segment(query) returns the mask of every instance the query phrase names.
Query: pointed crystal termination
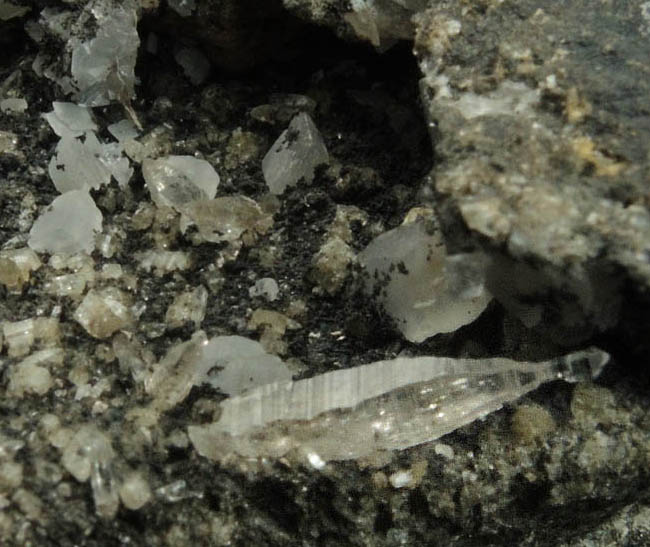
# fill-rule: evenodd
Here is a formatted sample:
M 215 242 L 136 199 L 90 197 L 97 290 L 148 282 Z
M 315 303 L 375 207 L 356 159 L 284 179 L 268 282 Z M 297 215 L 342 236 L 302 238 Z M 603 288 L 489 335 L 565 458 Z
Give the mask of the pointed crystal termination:
M 303 454 L 318 454 L 324 461 L 360 458 L 387 450 L 402 449 L 434 440 L 494 411 L 535 389 L 542 383 L 564 377 L 560 370 L 588 362 L 591 374 L 599 374 L 609 356 L 597 348 L 542 362 L 519 362 L 503 358 L 478 360 L 431 357 L 400 358 L 327 373 L 297 382 L 277 382 L 259 387 L 223 402 L 220 420 L 206 426 L 189 426 L 188 431 L 191 441 L 202 456 L 218 460 L 235 453 L 245 457 L 283 456 L 294 449 Z M 565 377 L 572 381 L 578 377 L 570 374 Z
M 169 156 L 153 160 L 149 159 L 143 160 L 142 171 L 153 201 L 159 206 L 169 206 L 177 209 L 193 201 L 211 200 L 215 197 L 220 180 L 219 176 L 212 166 L 207 161 L 189 156 Z
M 74 190 L 65 193 L 55 199 L 50 206 L 35 222 L 30 231 L 30 236 L 28 242 L 29 247 L 38 252 L 43 252 L 70 255 L 82 252 L 91 253 L 95 245 L 95 234 L 102 231 L 102 214 L 86 190 Z
M 287 187 L 296 185 L 302 178 L 309 183 L 313 182 L 315 168 L 320 165 L 329 163 L 329 156 L 323 140 L 311 117 L 303 112 L 293 118 L 288 128 L 280 136 L 263 159 L 262 166 L 264 177 L 272 194 L 282 194 Z

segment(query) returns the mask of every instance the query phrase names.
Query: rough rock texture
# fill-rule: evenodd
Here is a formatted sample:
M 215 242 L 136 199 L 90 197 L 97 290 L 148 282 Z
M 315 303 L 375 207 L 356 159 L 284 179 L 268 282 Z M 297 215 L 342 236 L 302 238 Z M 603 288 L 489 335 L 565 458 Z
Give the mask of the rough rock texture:
M 434 186 L 450 233 L 461 221 L 496 255 L 490 288 L 516 314 L 530 315 L 533 305 L 547 325 L 555 325 L 554 335 L 571 340 L 592 328 L 603 329 L 617 324 L 619 307 L 628 307 L 630 300 L 621 301 L 621 284 L 634 285 L 636 294 L 645 293 L 650 285 L 650 220 L 647 186 L 650 169 L 647 143 L 650 136 L 648 58 L 649 53 L 647 7 L 640 2 L 618 2 L 595 5 L 582 1 L 563 6 L 534 1 L 483 4 L 484 9 L 465 9 L 453 2 L 441 2 L 417 16 L 416 50 L 423 72 L 422 91 L 439 160 L 433 174 Z M 516 267 L 527 283 L 512 283 Z

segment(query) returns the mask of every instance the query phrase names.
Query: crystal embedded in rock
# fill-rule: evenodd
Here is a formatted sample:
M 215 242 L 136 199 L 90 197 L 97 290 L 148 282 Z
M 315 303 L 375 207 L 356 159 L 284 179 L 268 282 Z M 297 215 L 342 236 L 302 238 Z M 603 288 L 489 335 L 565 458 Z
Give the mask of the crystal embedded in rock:
M 265 213 L 255 201 L 249 198 L 241 196 L 227 196 L 210 200 L 193 201 L 182 207 L 181 231 L 185 232 L 189 224 L 194 224 L 198 228 L 199 236 L 204 240 L 210 242 L 233 242 L 245 236 L 254 239 L 256 235 L 265 233 L 270 227 L 273 221 L 272 216 Z
M 220 180 L 219 175 L 207 161 L 190 156 L 168 156 L 154 160 L 146 158 L 142 164 L 142 172 L 153 201 L 159 206 L 166 206 L 178 208 L 192 201 L 211 199 L 215 197 Z
M 110 439 L 93 425 L 85 425 L 80 428 L 64 448 L 61 460 L 62 466 L 80 482 L 85 482 L 90 478 L 96 512 L 99 516 L 111 518 L 115 515 L 119 506 L 117 487 L 112 468 L 115 455 Z
M 447 255 L 442 237 L 438 231 L 432 231 L 425 221 L 417 220 L 389 231 L 377 237 L 357 257 L 367 272 L 366 289 L 369 294 L 378 294 L 379 302 L 396 323 L 397 327 L 409 341 L 420 342 L 436 334 L 453 331 L 477 318 L 492 298 L 484 287 L 485 259 L 481 253 Z
M 329 163 L 329 156 L 323 140 L 311 117 L 303 112 L 293 118 L 288 129 L 283 132 L 263 159 L 262 168 L 267 185 L 273 194 L 282 194 L 287 187 L 296 185 L 302 179 L 309 183 L 313 181 L 315 168 L 320 165 Z
M 302 380 L 268 384 L 221 402 L 222 412 L 217 422 L 207 425 L 188 427 L 188 435 L 200 455 L 218 461 L 234 453 L 247 457 L 282 457 L 294 449 L 309 457 L 316 453 L 323 461 L 363 458 L 386 450 L 403 449 L 436 439 L 501 408 L 506 403 L 515 400 L 546 382 L 560 378 L 570 382 L 584 381 L 598 376 L 609 359 L 608 354 L 595 347 L 542 362 L 520 362 L 502 358 L 480 359 L 458 359 L 442 357 L 399 358 L 330 372 Z
M 41 263 L 35 252 L 29 248 L 16 249 L 0 251 L 0 283 L 6 286 L 9 290 L 20 292 L 24 284 L 29 281 L 31 272 L 37 270 L 41 267 Z
M 95 245 L 95 233 L 102 230 L 102 215 L 87 191 L 83 190 L 73 190 L 56 197 L 50 206 L 35 222 L 30 232 L 28 243 L 29 247 L 38 252 L 65 254 L 69 255 L 82 252 L 90 253 Z
M 137 6 L 133 0 L 128 0 L 110 5 L 97 0 L 90 2 L 98 27 L 95 38 L 76 44 L 72 50 L 71 72 L 79 92 L 78 96 L 79 102 L 91 106 L 104 106 L 115 100 L 128 105 L 134 94 L 135 76 L 134 72 L 140 40 L 137 31 Z
M 88 292 L 74 314 L 74 318 L 92 337 L 100 339 L 107 338 L 118 331 L 133 326 L 134 318 L 129 307 L 126 295 L 117 289 L 108 287 L 100 291 L 92 290 Z
M 193 322 L 196 329 L 199 328 L 204 318 L 205 314 L 208 296 L 208 292 L 203 286 L 199 286 L 193 291 L 181 293 L 177 296 L 167 310 L 165 317 L 165 321 L 170 328 L 178 328 L 189 322 Z

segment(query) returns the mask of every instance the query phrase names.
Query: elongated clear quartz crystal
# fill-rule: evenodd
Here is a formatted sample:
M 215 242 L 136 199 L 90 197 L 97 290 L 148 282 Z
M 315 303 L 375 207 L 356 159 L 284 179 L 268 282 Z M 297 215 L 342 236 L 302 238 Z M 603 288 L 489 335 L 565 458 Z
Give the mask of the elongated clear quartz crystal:
M 212 459 L 221 459 L 232 452 L 246 457 L 281 456 L 296 448 L 307 454 L 316 454 L 325 461 L 361 458 L 382 450 L 402 449 L 436 439 L 458 428 L 501 408 L 503 404 L 517 399 L 547 381 L 561 379 L 572 382 L 589 379 L 598 375 L 610 356 L 595 348 L 539 363 L 519 362 L 502 358 L 478 360 L 430 357 L 400 358 L 327 373 L 297 382 L 279 382 L 265 385 L 223 402 L 220 420 L 206 426 L 189 426 L 189 436 L 200 454 Z

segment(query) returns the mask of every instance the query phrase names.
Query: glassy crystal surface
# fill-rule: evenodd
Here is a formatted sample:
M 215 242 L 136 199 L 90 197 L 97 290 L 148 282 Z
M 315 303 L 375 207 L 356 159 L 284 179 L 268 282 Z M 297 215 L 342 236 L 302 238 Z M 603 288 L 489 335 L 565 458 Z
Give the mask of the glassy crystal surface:
M 89 106 L 104 106 L 115 100 L 127 105 L 134 95 L 135 76 L 134 71 L 140 41 L 137 31 L 137 19 L 136 4 L 131 0 L 126 0 L 118 4 L 105 4 L 100 1 L 91 2 L 93 13 L 97 20 L 98 29 L 94 38 L 76 45 L 72 51 L 71 72 L 79 93 L 77 98 L 80 103 Z
M 107 338 L 117 331 L 133 326 L 134 318 L 128 305 L 126 295 L 117 289 L 109 287 L 101 290 L 90 290 L 74 313 L 74 319 L 92 336 L 100 339 Z
M 95 244 L 95 235 L 102 230 L 102 215 L 87 191 L 83 190 L 73 190 L 63 194 L 55 199 L 45 212 L 36 220 L 30 232 L 28 243 L 29 247 L 38 252 L 65 254 L 69 255 L 82 252 L 90 253 L 93 249 Z
M 424 221 L 419 220 L 405 224 L 378 236 L 357 256 L 367 273 L 366 288 L 369 295 L 377 294 L 378 301 L 395 322 L 397 327 L 409 341 L 421 342 L 435 334 L 454 331 L 477 318 L 491 299 L 484 286 L 485 258 L 479 253 L 463 254 L 448 256 L 441 235 Z
M 309 183 L 313 181 L 315 168 L 320 165 L 329 163 L 329 156 L 324 142 L 312 119 L 307 113 L 302 112 L 293 118 L 288 128 L 280 136 L 263 159 L 262 168 L 267 185 L 273 194 L 282 194 L 287 187 L 296 185 L 302 178 Z
M 177 208 L 196 200 L 208 200 L 214 198 L 220 181 L 219 175 L 207 161 L 189 156 L 168 156 L 154 160 L 144 159 L 142 166 L 142 171 L 153 201 L 159 206 L 167 206 Z
M 570 382 L 597 376 L 610 356 L 596 348 L 537 363 L 519 362 L 501 358 L 477 360 L 432 357 L 400 358 L 327 373 L 296 382 L 273 382 L 222 402 L 220 420 L 206 426 L 189 426 L 188 435 L 201 455 L 217 460 L 233 452 L 246 457 L 279 457 L 296 448 L 304 454 L 316 454 L 323 460 L 355 459 L 385 450 L 402 449 L 433 440 L 501 408 L 504 403 L 515 400 L 547 381 L 562 378 Z
M 90 131 L 96 131 L 98 128 L 92 118 L 89 108 L 68 102 L 52 102 L 53 110 L 43 115 L 55 133 L 60 137 L 79 137 Z

